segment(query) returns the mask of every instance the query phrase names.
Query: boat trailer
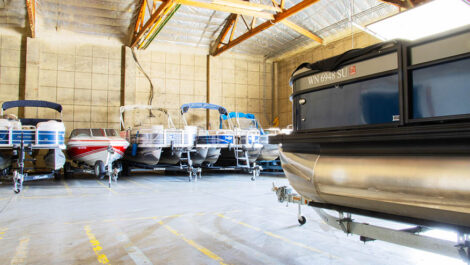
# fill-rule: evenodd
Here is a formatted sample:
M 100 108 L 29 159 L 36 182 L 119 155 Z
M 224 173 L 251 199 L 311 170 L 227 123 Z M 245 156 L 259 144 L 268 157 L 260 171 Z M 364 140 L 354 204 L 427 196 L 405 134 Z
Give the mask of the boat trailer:
M 372 225 L 368 223 L 357 222 L 352 219 L 352 213 L 344 211 L 333 207 L 323 208 L 321 204 L 316 203 L 300 195 L 293 193 L 291 188 L 284 186 L 276 187 L 273 182 L 273 190 L 276 194 L 277 198 L 280 203 L 292 203 L 298 205 L 298 221 L 300 225 L 306 224 L 306 219 L 301 213 L 301 206 L 305 205 L 313 207 L 316 212 L 322 219 L 327 224 L 347 234 L 359 235 L 361 241 L 365 243 L 371 241 L 379 240 L 399 245 L 422 250 L 454 258 L 461 259 L 468 264 L 470 264 L 470 230 L 466 229 L 457 229 L 458 238 L 455 242 L 422 235 L 419 234 L 434 229 L 426 226 L 419 225 L 409 228 L 398 230 L 380 226 Z M 338 217 L 328 214 L 325 209 L 334 210 L 338 212 Z
M 132 172 L 152 172 L 156 171 L 171 172 L 186 172 L 188 175 L 188 180 L 189 182 L 193 181 L 197 182 L 197 180 L 202 178 L 202 171 L 200 167 L 196 167 L 192 165 L 191 157 L 191 153 L 196 151 L 193 149 L 189 149 L 184 151 L 183 152 L 178 165 L 174 165 L 158 164 L 154 166 L 128 161 L 123 161 L 123 174 L 126 176 L 130 176 Z
M 115 150 L 110 145 L 107 150 L 107 157 L 106 161 L 108 161 L 107 166 L 101 160 L 97 160 L 93 168 L 84 163 L 80 163 L 75 166 L 71 162 L 66 162 L 64 166 L 64 178 L 68 178 L 74 174 L 90 174 L 94 175 L 102 180 L 106 175 L 108 178 L 108 187 L 111 188 L 112 181 L 117 182 L 119 176 L 122 171 L 122 165 L 120 161 L 110 162 L 110 156 L 114 154 Z
M 29 181 L 49 179 L 57 179 L 60 175 L 60 171 L 54 170 L 47 172 L 30 174 L 24 170 L 26 169 L 30 169 L 25 167 L 25 162 L 33 162 L 36 160 L 33 158 L 26 158 L 26 154 L 32 155 L 33 149 L 31 145 L 24 145 L 23 134 L 19 145 L 14 145 L 12 150 L 14 163 L 15 165 L 13 169 L 13 175 L 12 179 L 13 183 L 13 189 L 15 193 L 20 193 L 23 188 L 23 184 L 25 181 Z

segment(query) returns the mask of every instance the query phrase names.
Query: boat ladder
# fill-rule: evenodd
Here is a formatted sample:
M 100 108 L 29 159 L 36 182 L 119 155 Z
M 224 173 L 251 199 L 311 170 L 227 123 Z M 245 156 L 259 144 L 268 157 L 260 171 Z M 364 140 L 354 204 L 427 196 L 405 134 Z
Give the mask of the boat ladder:
M 235 151 L 235 155 L 237 164 L 237 167 L 250 168 L 250 164 L 248 155 L 248 151 L 243 149 L 243 148 L 236 147 L 234 151 Z

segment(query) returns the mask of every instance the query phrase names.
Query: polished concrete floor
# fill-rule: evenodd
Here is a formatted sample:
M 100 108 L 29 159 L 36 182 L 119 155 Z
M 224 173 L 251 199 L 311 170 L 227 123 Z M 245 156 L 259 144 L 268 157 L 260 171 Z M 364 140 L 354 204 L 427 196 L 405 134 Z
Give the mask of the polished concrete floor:
M 287 184 L 287 180 L 281 176 L 262 176 L 253 182 L 247 175 L 224 175 L 206 175 L 197 182 L 188 182 L 185 176 L 141 175 L 122 178 L 109 189 L 106 182 L 89 177 L 70 179 L 63 181 L 44 181 L 26 184 L 25 189 L 19 194 L 14 194 L 10 184 L 0 184 L 0 264 L 343 264 L 464 264 L 458 260 L 382 242 L 370 242 L 366 244 L 359 241 L 357 236 L 349 236 L 324 224 L 312 209 L 304 208 L 303 213 L 308 219 L 304 226 L 297 225 L 297 206 L 278 203 L 274 194 L 271 190 L 273 181 L 276 185 Z

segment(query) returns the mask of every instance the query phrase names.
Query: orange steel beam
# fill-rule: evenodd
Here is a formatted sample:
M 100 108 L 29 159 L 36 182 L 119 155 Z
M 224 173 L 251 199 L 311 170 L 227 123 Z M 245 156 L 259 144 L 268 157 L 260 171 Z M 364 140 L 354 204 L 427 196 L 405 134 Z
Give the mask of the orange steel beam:
M 153 4 L 151 14 L 153 14 L 155 12 L 156 8 L 156 0 L 153 0 Z
M 238 15 L 236 15 L 235 20 L 234 20 L 230 36 L 229 41 L 230 42 L 232 41 L 234 34 L 234 33 L 236 29 L 236 24 L 238 19 Z
M 227 18 L 224 26 L 221 32 L 211 48 L 214 52 L 221 46 L 223 41 L 228 33 L 232 27 L 237 16 L 237 14 L 230 14 Z
M 220 42 L 215 42 L 217 43 L 211 51 L 211 55 L 214 56 L 218 55 L 237 45 L 242 42 L 251 37 L 271 27 L 277 23 L 297 13 L 306 8 L 319 1 L 320 0 L 304 0 L 296 5 L 282 12 L 275 14 L 273 20 L 269 20 L 261 24 L 249 31 L 243 34 L 229 43 L 221 47 L 217 47 Z
M 139 32 L 143 25 L 144 15 L 145 17 L 146 0 L 143 0 L 140 8 L 138 16 L 136 22 L 134 30 L 133 38 Z
M 29 24 L 32 38 L 35 38 L 36 33 L 35 32 L 35 23 L 36 5 L 36 1 L 34 0 L 26 0 L 26 3 L 28 15 Z
M 171 5 L 173 1 L 171 0 L 166 0 L 158 7 L 154 14 L 152 14 L 148 21 L 145 24 L 139 31 L 135 33 L 134 37 L 130 46 L 132 48 L 136 46 L 142 38 L 146 32 L 152 28 L 155 24 L 161 18 L 164 13 L 165 10 Z

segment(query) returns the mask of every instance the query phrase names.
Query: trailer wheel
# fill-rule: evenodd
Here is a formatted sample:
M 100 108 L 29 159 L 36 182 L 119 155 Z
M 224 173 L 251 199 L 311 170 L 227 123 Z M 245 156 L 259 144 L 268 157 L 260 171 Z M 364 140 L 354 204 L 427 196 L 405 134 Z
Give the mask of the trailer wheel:
M 106 173 L 105 166 L 103 162 L 104 161 L 99 160 L 95 162 L 94 170 L 95 176 L 100 177 L 100 178 Z
M 125 161 L 123 164 L 122 162 L 122 169 L 121 174 L 124 176 L 130 176 L 131 174 L 131 170 L 129 166 Z
M 66 162 L 64 165 L 63 172 L 64 172 L 63 177 L 64 175 L 64 179 L 66 179 L 70 177 L 72 173 L 71 166 L 70 162 Z
M 306 218 L 304 216 L 300 216 L 298 219 L 298 221 L 300 225 L 304 225 L 306 222 Z

